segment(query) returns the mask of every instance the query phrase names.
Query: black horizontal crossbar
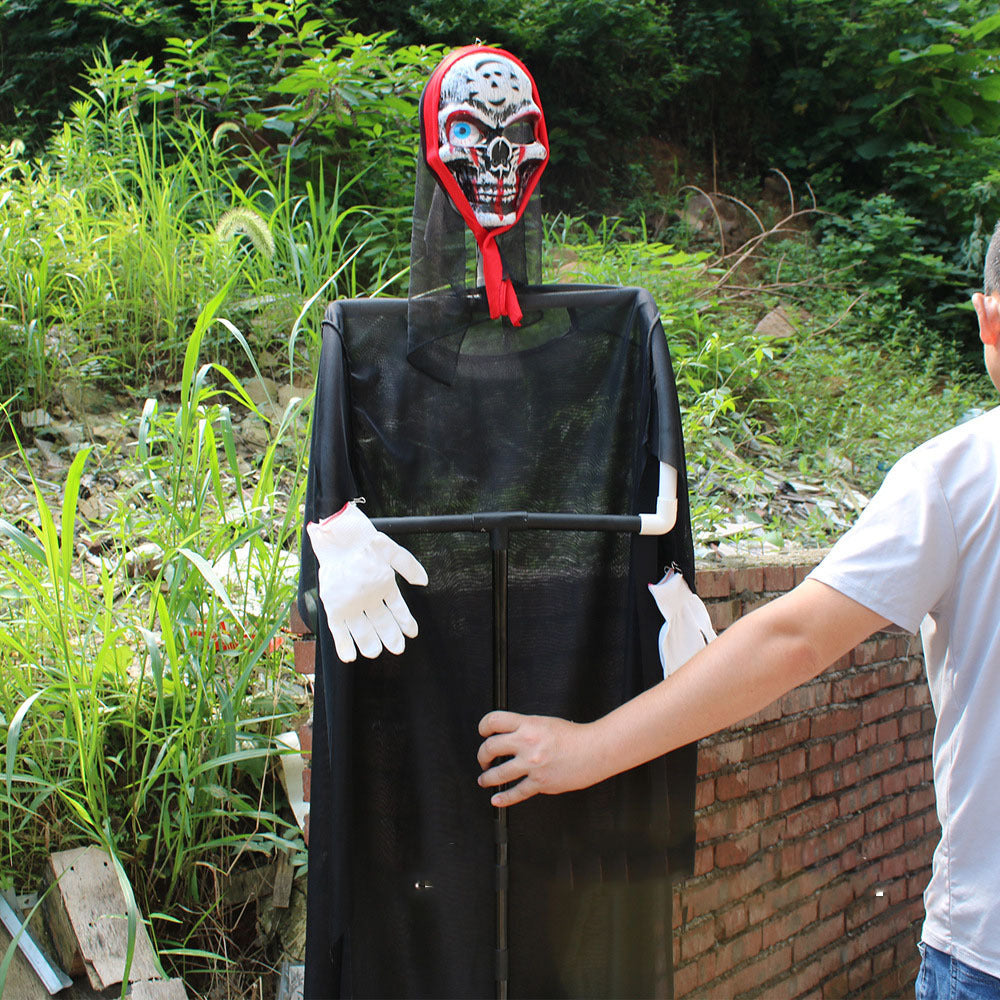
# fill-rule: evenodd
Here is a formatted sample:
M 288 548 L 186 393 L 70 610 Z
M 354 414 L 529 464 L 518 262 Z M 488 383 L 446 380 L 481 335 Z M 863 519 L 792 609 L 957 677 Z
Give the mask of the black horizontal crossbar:
M 641 518 L 636 515 L 600 515 L 514 511 L 496 511 L 470 514 L 393 517 L 380 517 L 371 519 L 376 528 L 388 534 L 412 534 L 462 532 L 485 532 L 497 530 L 558 530 L 639 533 L 642 525 Z

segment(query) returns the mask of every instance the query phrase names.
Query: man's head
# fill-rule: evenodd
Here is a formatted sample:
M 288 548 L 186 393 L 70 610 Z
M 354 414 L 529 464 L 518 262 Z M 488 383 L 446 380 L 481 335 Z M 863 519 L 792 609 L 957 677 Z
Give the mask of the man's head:
M 984 292 L 974 294 L 972 299 L 979 323 L 980 338 L 984 346 L 984 362 L 988 373 L 995 386 L 1000 392 L 1000 222 L 998 222 L 987 251 L 984 269 Z

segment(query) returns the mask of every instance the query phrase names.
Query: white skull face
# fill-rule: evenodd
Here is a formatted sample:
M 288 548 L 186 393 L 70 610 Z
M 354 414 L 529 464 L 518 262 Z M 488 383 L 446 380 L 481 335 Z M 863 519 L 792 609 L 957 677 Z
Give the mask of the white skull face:
M 446 72 L 441 85 L 438 119 L 441 160 L 453 174 L 480 224 L 486 229 L 510 225 L 516 221 L 522 197 L 530 178 L 547 156 L 546 146 L 536 140 L 536 124 L 541 118 L 541 111 L 533 98 L 531 80 L 519 66 L 503 56 L 476 51 L 460 59 Z

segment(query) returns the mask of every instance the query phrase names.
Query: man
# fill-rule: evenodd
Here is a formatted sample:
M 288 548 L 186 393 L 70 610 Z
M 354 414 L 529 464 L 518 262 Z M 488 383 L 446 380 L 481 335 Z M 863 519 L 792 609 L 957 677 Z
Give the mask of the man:
M 536 794 L 554 794 L 587 786 L 740 721 L 817 674 L 890 621 L 911 632 L 921 631 L 931 697 L 937 718 L 933 750 L 934 780 L 942 832 L 926 894 L 917 997 L 1000 997 L 1000 795 L 997 777 L 1000 771 L 1000 631 L 995 622 L 1000 599 L 1000 413 L 998 407 L 916 448 L 896 464 L 858 521 L 807 579 L 791 592 L 742 619 L 671 676 L 604 717 L 587 724 L 492 711 L 480 722 L 482 787 L 510 786 L 493 794 L 493 805 L 510 806 Z M 1000 223 L 985 258 L 985 293 L 973 295 L 987 372 L 1000 391 Z

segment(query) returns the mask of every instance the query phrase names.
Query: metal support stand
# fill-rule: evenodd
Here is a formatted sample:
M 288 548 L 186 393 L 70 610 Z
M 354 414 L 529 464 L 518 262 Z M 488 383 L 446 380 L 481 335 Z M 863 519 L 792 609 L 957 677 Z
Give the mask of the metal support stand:
M 452 515 L 372 518 L 372 522 L 378 530 L 390 535 L 460 532 L 489 532 L 492 560 L 493 647 L 493 708 L 507 710 L 508 654 L 508 557 L 510 531 L 519 530 L 559 530 L 639 533 L 643 530 L 641 516 L 557 514 L 522 512 L 485 512 L 468 515 Z M 495 810 L 496 970 L 496 995 L 499 1000 L 507 1000 L 509 991 L 508 911 L 509 863 L 508 821 L 506 808 L 499 807 Z

